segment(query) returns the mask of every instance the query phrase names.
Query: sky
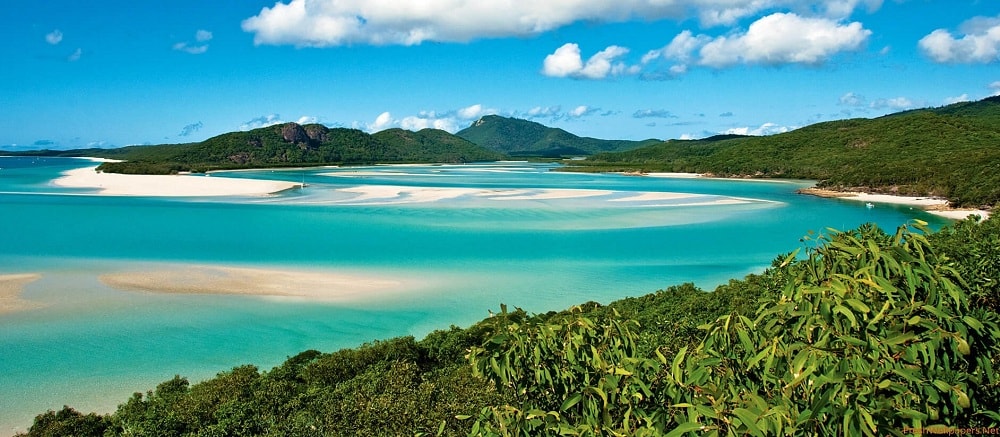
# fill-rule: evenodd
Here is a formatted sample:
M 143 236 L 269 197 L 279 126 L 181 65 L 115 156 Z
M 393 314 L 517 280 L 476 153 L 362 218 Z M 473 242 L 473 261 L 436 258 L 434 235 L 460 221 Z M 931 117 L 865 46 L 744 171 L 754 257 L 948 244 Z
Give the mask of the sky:
M 1000 0 L 280 0 L 33 0 L 9 2 L 0 13 L 0 150 L 57 149 L 196 142 L 219 134 L 287 122 L 312 123 L 365 130 L 439 128 L 453 133 L 490 114 L 527 119 L 584 136 L 608 139 L 694 139 L 722 133 L 769 135 L 823 121 L 860 117 L 869 118 L 908 109 L 938 106 L 1000 94 Z

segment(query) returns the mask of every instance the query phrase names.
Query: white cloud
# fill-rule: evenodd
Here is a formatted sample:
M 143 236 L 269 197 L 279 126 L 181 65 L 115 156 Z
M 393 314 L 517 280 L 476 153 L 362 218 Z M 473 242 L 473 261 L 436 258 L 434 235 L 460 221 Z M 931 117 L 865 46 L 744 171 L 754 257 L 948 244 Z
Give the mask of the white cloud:
M 897 98 L 881 99 L 873 101 L 870 106 L 874 109 L 880 109 L 901 110 L 912 109 L 917 105 L 906 97 L 895 97 Z
M 669 111 L 661 109 L 644 109 L 642 110 L 638 110 L 632 114 L 633 118 L 679 118 L 673 114 Z
M 366 125 L 366 129 L 371 133 L 378 132 L 392 127 L 398 125 L 398 121 L 393 118 L 389 111 L 381 113 L 372 123 Z
M 849 92 L 840 97 L 839 102 L 840 105 L 859 107 L 866 105 L 866 101 L 865 97 L 857 94 L 853 92 Z
M 59 44 L 63 39 L 63 34 L 60 30 L 56 29 L 46 35 L 45 38 L 46 42 L 52 45 Z
M 281 119 L 280 115 L 276 114 L 269 114 L 252 119 L 240 125 L 240 130 L 244 131 L 284 123 Z
M 629 49 L 618 46 L 610 46 L 594 55 L 584 63 L 582 59 L 579 46 L 574 43 L 567 43 L 560 47 L 553 53 L 544 58 L 542 73 L 547 76 L 556 77 L 567 77 L 591 79 L 603 79 L 611 75 L 619 75 L 635 71 L 623 63 L 615 61 L 628 53 Z
M 773 65 L 793 63 L 798 64 L 820 64 L 839 52 L 858 49 L 872 33 L 857 22 L 844 25 L 830 19 L 802 17 L 792 13 L 776 13 L 764 17 L 751 24 L 746 33 L 717 37 L 700 48 L 698 64 L 719 68 L 738 64 L 760 64 Z
M 882 0 L 622 0 L 618 1 L 594 0 L 561 0 L 557 1 L 509 0 L 501 2 L 486 0 L 430 0 L 401 2 L 397 0 L 282 0 L 243 21 L 242 30 L 254 34 L 255 44 L 325 47 L 357 44 L 380 45 L 416 45 L 427 41 L 446 42 L 466 42 L 477 39 L 533 36 L 579 22 L 621 22 L 631 20 L 653 21 L 666 18 L 682 20 L 696 17 L 705 26 L 732 25 L 739 20 L 769 10 L 780 8 L 819 14 L 832 19 L 840 19 L 850 16 L 861 4 L 874 11 L 881 6 Z
M 209 31 L 205 30 L 198 30 L 196 33 L 195 38 L 197 42 L 205 42 L 209 41 L 213 39 L 213 33 Z
M 988 87 L 989 88 L 993 91 L 993 95 L 996 96 L 996 95 L 1000 95 L 1000 81 L 996 81 L 991 83 Z
M 457 112 L 458 117 L 465 120 L 470 120 L 477 119 L 484 114 L 484 110 L 482 104 L 476 104 L 465 108 L 459 109 Z
M 198 44 L 193 44 L 193 45 L 186 41 L 178 42 L 172 46 L 174 50 L 196 55 L 206 53 L 209 47 L 207 42 L 213 39 L 213 35 L 212 32 L 205 30 L 198 30 L 195 35 L 195 39 Z
M 971 101 L 969 95 L 965 93 L 959 96 L 945 98 L 944 103 L 948 105 L 956 103 Z
M 82 58 L 83 52 L 81 48 L 77 48 L 72 54 L 67 57 L 68 62 L 74 62 L 78 61 Z
M 764 136 L 787 132 L 794 129 L 793 127 L 780 126 L 774 123 L 768 122 L 756 128 L 746 127 L 742 127 L 732 128 L 720 133 L 723 134 L 749 135 L 754 136 Z
M 198 122 L 186 125 L 182 129 L 178 136 L 184 137 L 189 136 L 194 133 L 198 131 L 203 127 L 203 123 L 199 120 Z
M 1000 16 L 995 17 L 977 17 L 964 22 L 959 30 L 964 35 L 956 36 L 944 29 L 937 29 L 924 37 L 917 43 L 924 54 L 936 62 L 943 63 L 991 63 L 1000 60 Z
M 584 105 L 580 105 L 582 106 L 578 106 L 572 110 L 567 112 L 566 116 L 573 118 L 578 118 L 593 114 L 599 111 L 599 108 L 594 108 Z
M 296 123 L 301 125 L 318 123 L 318 118 L 313 116 L 301 116 L 296 122 Z

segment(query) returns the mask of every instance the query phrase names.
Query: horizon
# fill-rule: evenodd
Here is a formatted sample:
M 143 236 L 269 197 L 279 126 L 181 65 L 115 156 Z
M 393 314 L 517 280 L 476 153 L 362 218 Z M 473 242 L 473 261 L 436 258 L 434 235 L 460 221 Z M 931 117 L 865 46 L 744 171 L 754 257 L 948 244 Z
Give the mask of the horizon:
M 233 4 L 175 0 L 169 9 L 117 0 L 86 4 L 60 0 L 36 4 L 15 4 L 3 31 L 8 42 L 0 51 L 12 64 L 0 74 L 5 117 L 0 118 L 0 150 L 110 148 L 130 145 L 192 143 L 226 133 L 290 122 L 352 128 L 372 133 L 391 128 L 438 128 L 454 134 L 487 114 L 524 119 L 587 137 L 606 139 L 694 139 L 723 134 L 770 135 L 829 120 L 866 118 L 1000 95 L 1000 36 L 1000 3 L 975 1 L 855 0 L 733 0 L 726 6 L 707 0 L 609 2 L 574 0 L 561 7 L 518 0 L 502 10 L 485 1 L 429 1 L 401 6 L 390 1 L 312 0 L 255 0 Z

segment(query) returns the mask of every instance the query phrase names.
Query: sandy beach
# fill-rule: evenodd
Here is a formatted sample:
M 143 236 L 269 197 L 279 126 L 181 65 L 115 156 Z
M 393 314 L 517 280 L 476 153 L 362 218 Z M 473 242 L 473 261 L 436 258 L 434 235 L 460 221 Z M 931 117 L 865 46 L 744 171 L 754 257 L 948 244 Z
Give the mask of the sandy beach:
M 866 193 L 860 192 L 845 192 L 815 188 L 800 189 L 799 193 L 829 198 L 837 198 L 874 204 L 890 204 L 910 206 L 922 209 L 932 214 L 955 220 L 961 220 L 971 215 L 978 215 L 984 220 L 989 217 L 990 212 L 985 210 L 971 209 L 956 209 L 950 208 L 947 200 L 939 198 L 929 197 L 902 196 Z
M 130 196 L 193 197 L 202 196 L 264 196 L 300 186 L 300 184 L 292 182 L 189 175 L 132 175 L 97 172 L 94 167 L 65 171 L 61 177 L 53 180 L 52 184 L 60 187 L 73 188 L 93 188 L 103 195 Z
M 27 274 L 16 274 L 0 275 L 0 315 L 4 314 L 38 307 L 39 305 L 21 298 L 21 295 L 26 285 L 41 278 L 40 274 L 31 273 Z
M 100 281 L 110 287 L 124 291 L 179 294 L 215 294 L 302 298 L 314 300 L 341 302 L 369 299 L 380 294 L 396 293 L 417 288 L 423 284 L 414 279 L 384 278 L 373 275 L 367 276 L 326 272 L 263 269 L 197 265 L 193 266 L 168 266 L 150 270 L 117 272 L 100 275 Z

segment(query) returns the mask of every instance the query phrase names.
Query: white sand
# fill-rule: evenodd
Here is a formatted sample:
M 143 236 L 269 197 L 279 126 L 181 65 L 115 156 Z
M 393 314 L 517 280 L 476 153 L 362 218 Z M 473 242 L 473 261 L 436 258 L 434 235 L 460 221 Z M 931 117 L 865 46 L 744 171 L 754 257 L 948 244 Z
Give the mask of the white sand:
M 662 192 L 643 192 L 631 196 L 615 199 L 611 199 L 611 201 L 618 202 L 636 202 L 657 201 L 682 199 L 696 197 L 702 197 L 698 195 L 682 193 Z
M 990 215 L 990 211 L 975 209 L 953 209 L 948 206 L 948 200 L 932 197 L 903 196 L 865 193 L 861 192 L 844 192 L 815 188 L 800 190 L 805 194 L 810 194 L 822 197 L 837 198 L 874 204 L 890 204 L 910 206 L 922 209 L 929 213 L 954 220 L 961 220 L 966 218 L 970 215 L 979 215 L 982 220 L 986 220 Z
M 279 181 L 187 175 L 132 175 L 95 172 L 96 167 L 89 167 L 64 172 L 62 177 L 53 180 L 52 184 L 62 187 L 73 188 L 91 188 L 98 189 L 99 194 L 121 196 L 157 196 L 172 197 L 205 196 L 263 196 L 300 186 L 298 183 Z
M 219 294 L 302 298 L 325 301 L 358 301 L 372 298 L 380 294 L 397 293 L 427 285 L 413 278 L 383 278 L 373 275 L 359 275 L 312 271 L 278 270 L 199 265 L 195 266 L 168 266 L 146 271 L 130 271 L 104 274 L 98 278 L 105 284 L 118 290 L 178 294 Z
M 491 200 L 537 200 L 568 199 L 592 197 L 605 196 L 615 192 L 606 190 L 568 189 L 540 189 L 538 190 L 510 190 L 509 192 L 501 190 L 496 190 L 485 192 L 480 195 Z
M 21 295 L 26 285 L 41 278 L 41 274 L 16 274 L 0 275 L 0 315 L 39 307 L 40 305 L 21 298 Z

